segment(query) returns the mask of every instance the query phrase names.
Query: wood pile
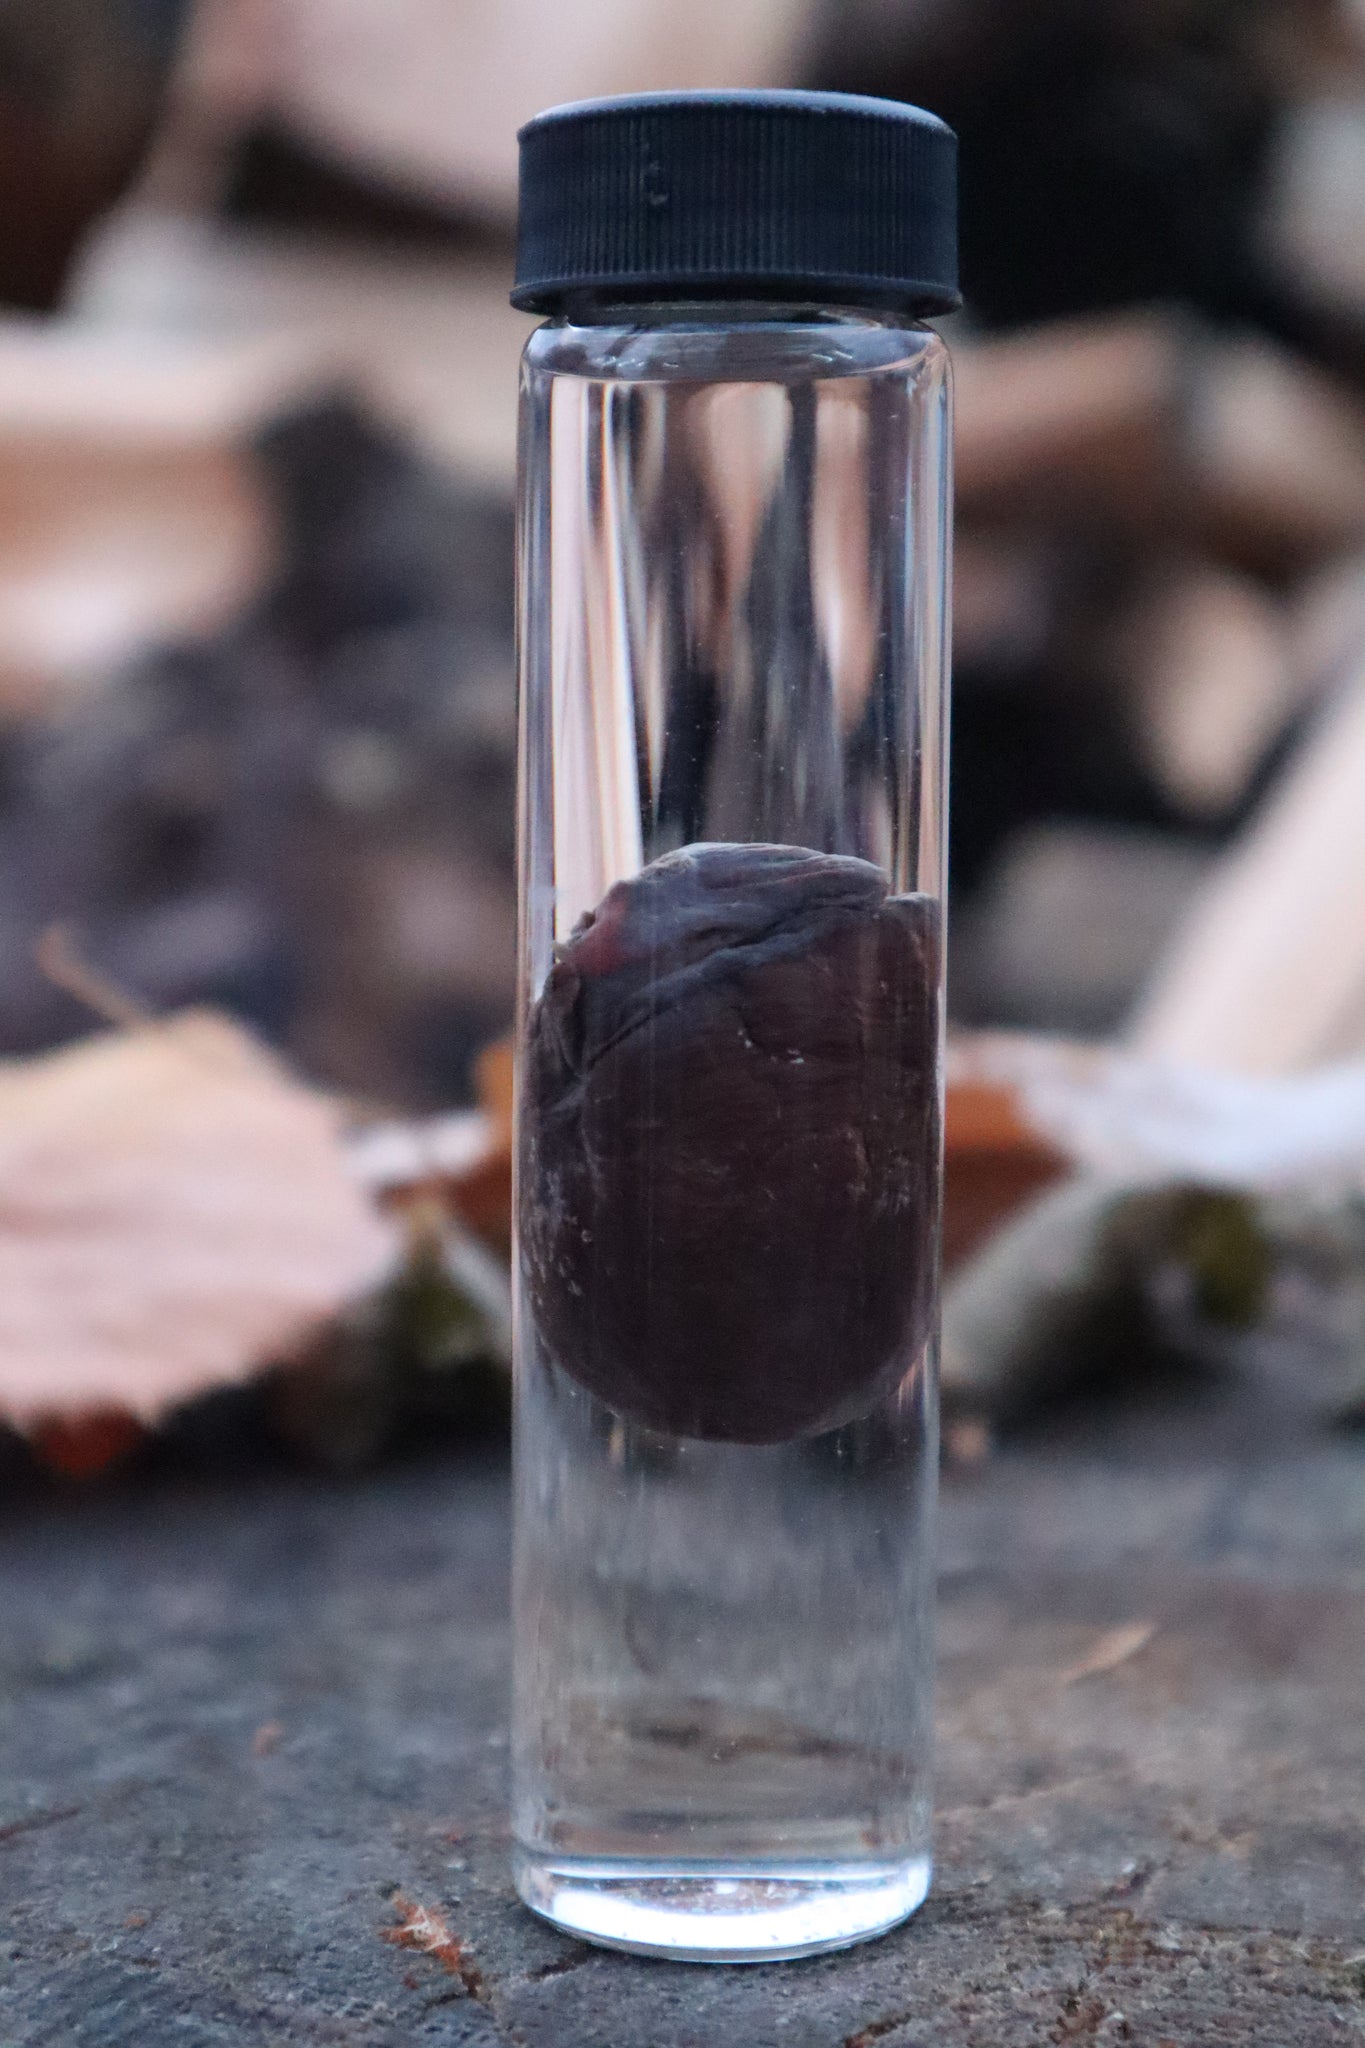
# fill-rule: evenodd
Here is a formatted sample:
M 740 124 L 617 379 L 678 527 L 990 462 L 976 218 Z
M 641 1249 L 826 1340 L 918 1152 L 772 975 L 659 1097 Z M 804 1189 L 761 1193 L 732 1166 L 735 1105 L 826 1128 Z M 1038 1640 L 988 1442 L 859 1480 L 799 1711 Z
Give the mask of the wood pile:
M 200 1001 L 229 1007 L 332 1086 L 391 1107 L 440 1107 L 467 1095 L 475 1054 L 507 1022 L 512 996 L 512 513 L 503 495 L 448 478 L 348 402 L 320 400 L 258 424 L 244 444 L 188 432 L 179 445 L 164 430 L 149 450 L 38 446 L 44 458 L 24 518 L 19 457 L 0 463 L 0 550 L 9 504 L 15 536 L 0 575 L 0 664 L 11 713 L 0 734 L 0 1053 L 33 1050 L 85 1031 L 87 1014 L 41 970 L 37 942 L 53 922 L 71 923 L 90 963 L 154 1012 Z M 86 660 L 58 661 L 86 630 Z M 137 648 L 137 627 L 164 642 L 162 651 Z M 28 715 L 47 675 L 46 717 Z M 180 614 L 193 610 L 195 636 L 182 638 Z
M 830 27 L 818 63 L 821 84 L 903 94 L 944 112 L 962 138 L 963 272 L 970 326 L 960 340 L 958 593 L 953 818 L 959 1012 L 980 1020 L 1112 1031 L 1136 1002 L 1163 940 L 1134 956 L 1122 1000 L 1107 987 L 1051 1008 L 1010 996 L 974 928 L 974 897 L 1018 899 L 1018 836 L 1073 821 L 1106 828 L 1140 875 L 1153 830 L 1214 854 L 1237 834 L 1320 702 L 1342 683 L 1365 633 L 1365 178 L 1365 30 L 1350 0 L 1263 0 L 1230 9 L 1176 0 L 932 0 L 893 13 L 871 0 L 845 0 Z M 1085 884 L 1088 846 L 1060 834 L 1053 851 Z M 1090 929 L 1121 916 L 1126 887 L 1111 904 L 1097 876 Z M 1327 631 L 1320 624 L 1326 589 L 1357 593 Z M 1055 944 L 1058 983 L 1080 985 L 1060 931 Z M 1186 906 L 1174 897 L 1153 926 L 1169 927 Z
M 217 183 L 239 212 L 288 214 L 290 238 L 117 223 L 84 263 L 81 317 L 125 344 L 118 367 L 50 363 L 47 401 L 30 361 L 25 407 L 0 398 L 0 697 L 11 709 L 0 823 L 10 901 L 0 906 L 0 1049 L 38 1045 L 75 1027 L 23 964 L 51 915 L 77 917 L 86 951 L 152 1001 L 229 1000 L 326 1080 L 400 1104 L 439 1106 L 461 1090 L 479 1034 L 505 1025 L 509 998 L 510 474 L 518 330 L 479 313 L 485 348 L 437 300 L 487 306 L 492 243 L 462 260 L 451 241 L 403 281 L 360 185 L 385 180 L 452 222 L 483 201 L 454 160 L 425 179 L 341 123 L 324 130 L 317 94 L 364 95 L 321 35 L 330 0 L 309 0 L 281 40 L 273 4 L 232 15 L 252 49 L 217 47 L 226 11 L 205 6 L 173 99 L 179 136 L 196 120 L 230 158 Z M 1365 117 L 1365 37 L 1347 0 L 1261 0 L 1243 10 L 1129 0 L 930 0 L 892 20 L 869 0 L 842 0 L 825 43 L 787 0 L 762 0 L 734 33 L 766 75 L 918 97 L 955 119 L 963 136 L 966 323 L 958 334 L 954 1010 L 970 1021 L 1114 1031 L 1132 1011 L 1212 858 L 1235 837 L 1359 654 L 1365 634 L 1365 325 L 1350 169 Z M 490 489 L 440 482 L 421 454 L 389 446 L 389 485 L 374 485 L 376 429 L 270 439 L 260 422 L 329 373 L 351 379 L 405 359 L 401 412 L 417 440 L 449 451 L 452 414 L 488 422 L 476 444 Z M 215 752 L 225 716 L 295 768 L 272 798 L 274 825 L 225 823 L 223 791 L 185 798 L 185 758 Z M 335 170 L 324 243 L 307 239 L 308 180 L 249 186 L 250 122 L 265 111 Z M 209 881 L 134 906 L 135 869 L 158 835 L 210 838 Z M 461 829 L 435 811 L 432 734 L 418 706 L 434 692 L 471 801 Z M 401 19 L 366 26 L 397 62 L 456 25 L 414 0 Z M 594 63 L 650 31 L 603 1 L 593 12 Z M 151 344 L 179 316 L 201 329 L 200 383 Z M 172 718 L 181 767 L 153 771 L 151 749 L 109 735 Z M 1014 920 L 1045 937 L 1021 980 L 997 937 Z M 40 712 L 48 689 L 68 728 L 33 743 L 12 726 Z M 403 623 L 356 619 L 356 588 L 382 613 L 396 572 Z M 108 440 L 120 385 L 147 439 Z M 57 859 L 52 802 L 86 818 Z M 431 761 L 431 791 L 409 806 L 403 779 Z M 283 889 L 262 903 L 263 831 Z M 317 857 L 290 854 L 309 804 Z M 147 660 L 144 647 L 190 639 L 194 647 Z M 326 514 L 350 537 L 323 540 Z

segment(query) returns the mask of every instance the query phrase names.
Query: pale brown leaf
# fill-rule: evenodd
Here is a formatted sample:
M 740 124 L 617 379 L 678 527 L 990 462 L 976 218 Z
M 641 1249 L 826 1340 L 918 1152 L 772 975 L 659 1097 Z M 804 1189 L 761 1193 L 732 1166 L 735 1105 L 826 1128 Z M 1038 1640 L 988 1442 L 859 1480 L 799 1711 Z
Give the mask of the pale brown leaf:
M 487 1991 L 482 1974 L 466 1946 L 453 1932 L 439 1911 L 398 1893 L 393 1898 L 394 1909 L 400 1916 L 399 1925 L 381 1930 L 381 1938 L 391 1944 L 431 1956 L 449 1973 L 459 1978 L 469 1996 L 486 2001 Z
M 1087 1678 L 1105 1675 L 1117 1669 L 1145 1648 L 1156 1633 L 1157 1625 L 1154 1621 L 1136 1621 L 1118 1626 L 1101 1634 L 1088 1652 L 1060 1674 L 1058 1684 L 1067 1686 Z
M 241 1028 L 211 1012 L 190 1012 L 166 1022 L 106 1033 L 54 1054 L 0 1065 L 0 1415 L 35 1433 L 62 1416 L 121 1413 L 149 1423 L 200 1392 L 238 1382 L 293 1352 L 313 1330 L 377 1281 L 391 1257 L 391 1234 L 348 1167 L 337 1106 L 293 1078 Z

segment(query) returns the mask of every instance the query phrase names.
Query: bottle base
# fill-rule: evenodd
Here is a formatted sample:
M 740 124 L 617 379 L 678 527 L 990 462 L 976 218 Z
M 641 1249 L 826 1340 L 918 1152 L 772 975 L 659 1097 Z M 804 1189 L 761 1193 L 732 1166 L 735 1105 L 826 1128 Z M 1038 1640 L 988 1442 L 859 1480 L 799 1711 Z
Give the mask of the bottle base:
M 887 1864 L 736 1864 L 732 1866 L 552 1858 L 518 1848 L 514 1858 L 516 1888 L 525 1905 L 561 1930 L 593 1944 L 632 1953 L 685 1961 L 753 1963 L 792 1959 L 845 1947 L 880 1935 L 914 1914 L 929 1892 L 933 1863 L 928 1856 Z

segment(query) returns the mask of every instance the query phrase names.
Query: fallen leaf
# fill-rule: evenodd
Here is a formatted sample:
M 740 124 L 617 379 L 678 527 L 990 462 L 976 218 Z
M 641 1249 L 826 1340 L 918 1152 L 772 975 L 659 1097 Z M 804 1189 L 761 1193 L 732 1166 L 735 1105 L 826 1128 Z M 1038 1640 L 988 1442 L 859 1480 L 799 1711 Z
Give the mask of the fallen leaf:
M 503 1128 L 500 1112 L 473 1110 L 412 1123 L 374 1125 L 351 1140 L 350 1152 L 356 1172 L 381 1206 L 401 1216 L 433 1203 L 446 1215 L 505 1259 L 511 1247 L 512 1153 L 510 1132 Z
M 445 1199 L 453 1216 L 483 1242 L 504 1255 L 511 1253 L 512 1157 L 510 1141 L 498 1143 L 486 1156 L 462 1175 L 438 1184 L 438 1191 Z
M 475 1077 L 481 1107 L 492 1122 L 500 1138 L 506 1143 L 510 1143 L 513 1125 L 514 1091 L 514 1054 L 511 1040 L 504 1038 L 489 1044 L 481 1053 L 476 1064 Z
M 76 1480 L 90 1478 L 130 1455 L 148 1434 L 143 1424 L 128 1413 L 113 1408 L 87 1411 L 74 1417 L 49 1416 L 32 1429 L 29 1442 L 36 1459 L 47 1469 L 63 1477 Z
M 482 1975 L 462 1941 L 454 1935 L 444 1917 L 437 1911 L 398 1893 L 393 1900 L 394 1909 L 400 1916 L 400 1925 L 381 1930 L 381 1937 L 390 1944 L 432 1956 L 449 1973 L 458 1977 L 469 1996 L 482 2000 L 486 1998 L 486 1988 Z
M 1015 1090 L 1008 1083 L 977 1077 L 972 1070 L 971 1040 L 954 1042 L 945 1105 L 944 1265 L 948 1270 L 964 1262 L 1032 1197 L 1066 1175 L 1067 1159 L 1030 1126 Z
M 376 1284 L 393 1256 L 393 1234 L 348 1166 L 339 1106 L 295 1079 L 247 1033 L 219 1014 L 198 1011 L 97 1036 L 54 1054 L 0 1064 L 0 1411 L 62 1470 L 84 1473 L 110 1460 L 144 1426 L 208 1389 L 239 1383 L 292 1354 L 343 1306 Z
M 1087 1654 L 1060 1674 L 1058 1682 L 1060 1686 L 1067 1686 L 1089 1677 L 1104 1675 L 1114 1670 L 1139 1653 L 1151 1641 L 1157 1630 L 1157 1623 L 1149 1621 L 1138 1621 L 1116 1627 L 1101 1634 Z
M 353 1140 L 351 1149 L 356 1168 L 379 1202 L 402 1214 L 433 1201 L 456 1223 L 506 1260 L 511 1246 L 514 1061 L 511 1041 L 503 1038 L 488 1045 L 478 1057 L 475 1073 L 480 1108 L 415 1123 L 376 1125 Z
M 60 1808 L 50 1809 L 27 1815 L 8 1822 L 0 1822 L 0 1843 L 4 1843 L 31 1833 L 39 1832 L 79 1815 L 82 1810 L 78 1805 Z

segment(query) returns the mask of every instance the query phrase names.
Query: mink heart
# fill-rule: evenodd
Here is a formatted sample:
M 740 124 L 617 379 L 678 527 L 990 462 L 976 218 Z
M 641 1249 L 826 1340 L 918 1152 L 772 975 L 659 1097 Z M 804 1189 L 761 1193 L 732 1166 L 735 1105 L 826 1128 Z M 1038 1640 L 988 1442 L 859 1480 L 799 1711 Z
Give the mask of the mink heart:
M 938 1063 L 940 916 L 932 898 L 890 896 L 883 872 L 863 860 L 780 846 L 699 844 L 662 858 L 611 891 L 561 948 L 529 1020 L 521 1106 L 520 1247 L 527 1295 L 543 1343 L 558 1366 L 624 1416 L 683 1437 L 765 1444 L 819 1432 L 863 1414 L 908 1368 L 928 1335 L 936 1276 L 940 1163 Z

